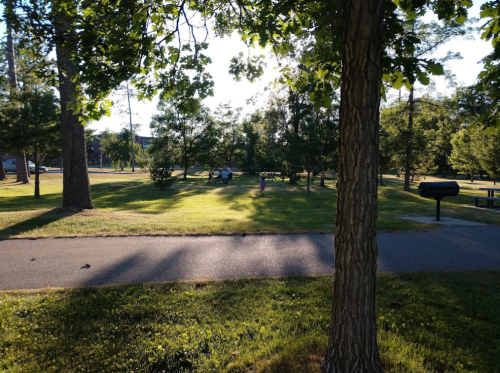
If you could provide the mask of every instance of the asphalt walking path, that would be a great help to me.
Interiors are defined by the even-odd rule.
[[[286,235],[206,236],[161,237],[157,236],[73,238],[63,238],[28,240],[0,240],[0,290],[32,289],[147,282],[241,278],[274,276],[332,274],[334,261],[333,234],[293,234]],[[478,270],[500,269],[500,226],[476,225],[443,226],[436,230],[423,232],[391,233],[378,233],[378,271],[383,272]]]

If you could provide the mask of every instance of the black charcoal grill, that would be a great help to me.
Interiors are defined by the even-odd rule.
[[[421,182],[418,187],[418,192],[421,197],[429,198],[433,198],[437,201],[436,206],[436,221],[440,221],[440,202],[443,197],[453,196],[457,196],[459,192],[459,186],[457,182],[451,181],[453,182]]]

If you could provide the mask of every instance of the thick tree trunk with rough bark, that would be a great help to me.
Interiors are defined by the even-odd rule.
[[[68,106],[76,91],[76,83],[71,80],[78,74],[76,61],[71,57],[74,53],[73,43],[75,36],[72,26],[72,20],[66,12],[58,10],[59,2],[53,2],[53,9],[56,16],[54,22],[56,37],[56,50],[59,75],[59,86],[61,106],[61,118],[63,146],[63,208],[93,209],[88,172],[86,142],[84,128],[79,119],[79,115],[73,112]]]
[[[377,252],[376,229],[377,207],[377,174],[379,111],[382,71],[382,35],[384,11],[384,0],[343,0],[344,34],[340,118],[340,144],[335,237],[335,266],[333,292],[332,317],[327,351],[322,366],[324,373],[382,373],[377,341],[376,320],[376,268]]]

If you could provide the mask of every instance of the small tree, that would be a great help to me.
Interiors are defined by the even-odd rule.
[[[140,149],[141,150],[135,152],[135,160],[139,166],[140,168],[144,169],[145,174],[146,173],[148,168],[151,168],[152,163],[152,159],[149,154],[150,153],[146,150]]]
[[[150,176],[153,181],[155,187],[163,191],[168,187],[172,185],[175,180],[172,176],[173,168],[173,159],[171,156],[171,154],[166,151],[159,151],[154,154],[150,171]]]

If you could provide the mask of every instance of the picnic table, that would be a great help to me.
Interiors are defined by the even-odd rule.
[[[479,203],[479,200],[486,200],[487,205],[485,206],[488,207],[494,207],[493,203],[495,202],[493,201],[500,201],[500,197],[495,197],[494,194],[496,192],[500,192],[500,188],[483,187],[481,188],[477,188],[480,190],[487,191],[488,196],[470,196],[475,199],[475,205],[476,207],[480,207],[478,203]]]

